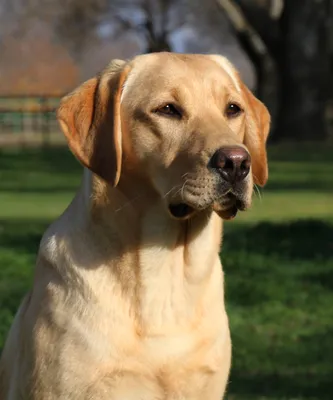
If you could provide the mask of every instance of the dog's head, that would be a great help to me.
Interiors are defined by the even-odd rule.
[[[153,187],[165,204],[166,208],[174,218],[184,219],[201,210],[212,208],[223,218],[230,218],[250,206],[254,182],[261,186],[266,183],[268,172],[265,146],[270,124],[270,116],[265,106],[246,88],[233,66],[224,58],[219,56],[159,53],[139,56],[128,62],[115,60],[98,76],[86,82],[62,100],[58,113],[58,117],[71,149],[83,164],[113,186],[117,186],[123,175],[141,176]]]

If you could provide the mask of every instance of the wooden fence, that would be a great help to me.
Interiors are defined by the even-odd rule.
[[[56,117],[56,111],[61,97],[45,95],[37,96],[0,96],[0,145],[39,143],[47,147],[55,138],[62,139],[59,133],[59,126]]]

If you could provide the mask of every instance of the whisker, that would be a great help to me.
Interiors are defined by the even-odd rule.
[[[207,213],[206,216],[206,222],[209,223],[211,216],[211,214]]]
[[[255,191],[255,194],[256,192],[259,198],[260,202],[262,202],[263,198],[262,199],[262,195],[258,186],[259,185],[257,185],[254,183],[253,183]],[[258,178],[253,174],[253,176],[256,180]]]
[[[114,213],[117,213],[121,211],[125,208],[129,206],[135,202],[136,201],[146,196],[146,194],[141,194],[131,199],[124,204],[119,208],[115,210],[114,209]],[[173,187],[170,190],[162,196],[162,198],[164,198],[174,190],[176,190],[178,186],[179,187],[178,191],[182,190],[181,189],[181,185],[177,185]]]
[[[171,193],[172,191],[177,189],[177,187],[181,187],[181,185],[176,185],[173,187],[166,193],[162,196],[163,199]]]
[[[144,197],[147,195],[143,194],[141,194],[131,199],[124,204],[119,208],[115,210],[114,209],[114,213],[117,213],[121,211],[125,208],[132,204],[139,199]]]
[[[181,197],[183,201],[184,199],[184,191],[186,184],[188,181],[189,180],[185,180],[182,186],[181,190],[180,194],[181,192]]]
[[[259,188],[256,184],[254,184],[255,194],[256,192],[260,201],[261,203],[263,199],[262,200],[262,196]]]

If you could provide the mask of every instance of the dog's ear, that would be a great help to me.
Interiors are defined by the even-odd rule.
[[[266,143],[270,127],[270,115],[264,104],[254,96],[250,90],[241,82],[241,89],[248,105],[248,108],[246,118],[246,130],[244,139],[244,143],[250,152],[252,160],[252,170],[254,182],[262,187],[266,184],[268,177],[268,167],[267,160]]]
[[[101,177],[113,186],[117,185],[120,178],[122,159],[122,139],[120,109],[120,102],[122,89],[129,71],[124,61],[114,60],[100,75],[87,81],[71,93],[62,99],[57,115],[61,127],[67,139],[70,149],[82,164]]]

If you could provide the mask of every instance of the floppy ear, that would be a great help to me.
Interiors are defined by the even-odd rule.
[[[244,139],[244,143],[250,152],[252,160],[252,170],[254,182],[262,187],[266,184],[268,177],[268,171],[266,147],[266,143],[270,127],[270,115],[267,109],[263,103],[257,99],[245,85],[241,82],[241,87],[249,108],[246,117],[246,130]]]
[[[114,60],[100,75],[87,81],[71,93],[62,99],[57,115],[61,127],[67,139],[70,149],[82,164],[101,177],[113,186],[117,185],[120,178],[122,158],[122,138],[120,112],[120,101],[122,89],[129,71],[124,61]]]

